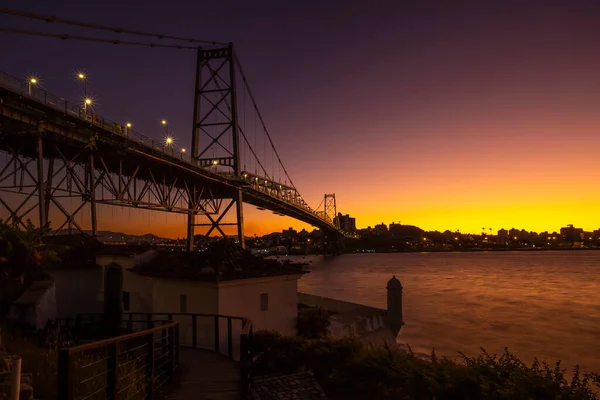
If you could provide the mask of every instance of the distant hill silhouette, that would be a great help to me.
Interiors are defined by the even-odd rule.
[[[141,235],[137,235],[127,234],[122,232],[106,231],[97,231],[97,239],[100,241],[120,241],[129,243],[133,243],[143,241],[167,241],[172,240],[167,238],[162,238],[153,234],[149,233]],[[61,230],[52,232],[56,235],[67,235],[70,233],[66,228]],[[84,230],[84,233],[91,235],[91,230]],[[73,230],[73,233],[80,233],[77,231]]]

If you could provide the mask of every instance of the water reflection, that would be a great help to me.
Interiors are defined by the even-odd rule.
[[[419,352],[429,353],[433,347],[439,353],[454,357],[459,350],[474,355],[481,346],[492,352],[501,352],[505,346],[526,361],[531,361],[536,356],[543,361],[563,360],[566,366],[571,367],[578,363],[584,371],[600,371],[600,351],[597,345],[600,334],[600,252],[549,251],[545,252],[428,253],[360,254],[332,258],[314,257],[308,268],[313,272],[300,279],[299,291],[385,308],[385,284],[393,273],[400,278],[404,287],[404,317],[406,324],[398,338]]]

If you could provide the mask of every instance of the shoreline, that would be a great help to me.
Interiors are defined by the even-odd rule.
[[[486,248],[484,249],[408,249],[385,251],[362,251],[346,252],[341,254],[374,254],[381,253],[385,254],[396,253],[457,253],[480,252],[530,252],[553,251],[598,251],[600,248],[508,248]],[[322,253],[317,255],[323,255]]]

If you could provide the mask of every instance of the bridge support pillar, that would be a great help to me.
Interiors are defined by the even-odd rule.
[[[194,231],[195,215],[191,212],[189,212],[187,216],[187,247],[188,251],[193,251],[194,249]]]
[[[37,129],[38,127],[37,152],[37,180],[38,202],[39,220],[39,224],[40,228],[46,226],[48,222],[48,217],[46,205],[46,191],[44,175],[43,141],[43,124],[39,123]]]
[[[237,192],[235,201],[236,201],[237,226],[237,234],[240,246],[245,249],[245,242],[243,222],[243,204],[242,191],[240,188]]]
[[[97,236],[97,225],[96,202],[95,190],[96,186],[95,172],[94,161],[94,156],[93,152],[90,152],[89,157],[89,162],[88,169],[89,178],[88,180],[90,185],[88,189],[89,193],[91,223],[92,236],[95,237]]]

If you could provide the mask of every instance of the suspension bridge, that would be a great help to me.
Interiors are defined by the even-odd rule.
[[[126,122],[113,122],[98,113],[91,99],[69,101],[40,87],[34,78],[20,79],[0,72],[0,151],[5,153],[4,161],[0,161],[0,192],[8,193],[0,198],[0,205],[8,211],[10,223],[25,226],[27,219],[33,219],[42,226],[48,223],[51,212],[61,216],[62,225],[53,219],[53,230],[84,231],[81,221],[83,215],[94,236],[98,229],[97,205],[108,205],[182,214],[187,217],[187,241],[189,250],[193,249],[195,234],[225,236],[234,229],[240,244],[244,245],[243,203],[302,221],[320,229],[329,237],[348,235],[339,228],[335,195],[326,193],[320,205],[312,209],[304,200],[280,158],[232,44],[153,34],[3,9],[1,13],[87,28],[188,42],[184,45],[170,45],[56,34],[18,29],[0,28],[0,32],[129,45],[184,49],[196,51],[196,65],[192,140],[190,149],[176,145],[170,137],[153,138],[136,131]],[[240,96],[244,117],[240,118]],[[202,46],[190,45],[200,41]]]

